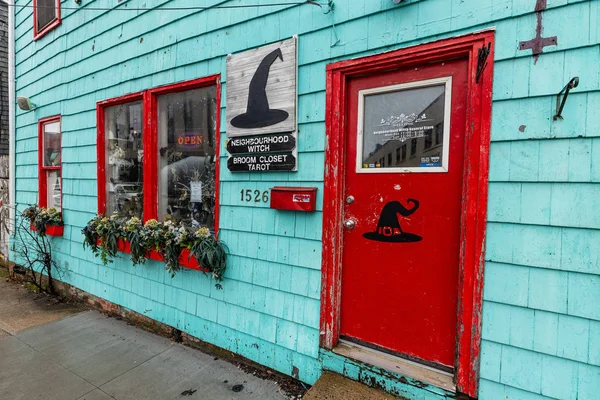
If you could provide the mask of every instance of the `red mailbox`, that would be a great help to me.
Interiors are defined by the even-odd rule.
[[[271,189],[270,204],[270,208],[282,210],[303,211],[315,211],[316,207],[316,197],[317,187],[288,187],[276,186]]]

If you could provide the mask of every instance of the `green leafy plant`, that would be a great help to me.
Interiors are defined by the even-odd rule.
[[[35,205],[33,205],[23,210],[22,217],[31,224],[38,233],[42,235],[45,235],[48,226],[63,226],[62,214],[54,208],[49,209]]]
[[[136,217],[132,217],[123,224],[124,235],[130,244],[131,254],[131,258],[134,265],[143,264],[146,262],[146,258],[148,254],[147,247],[147,240],[143,234],[142,223],[140,219]]]
[[[173,276],[181,269],[179,262],[183,249],[188,249],[190,253],[190,259],[194,256],[202,267],[210,272],[216,281],[222,281],[226,266],[226,261],[228,250],[226,245],[212,235],[208,228],[204,227],[196,230],[169,220],[165,222],[160,222],[152,219],[143,224],[137,217],[127,219],[118,217],[114,215],[109,218],[99,215],[88,223],[82,231],[84,238],[84,247],[89,247],[96,256],[101,258],[104,264],[111,262],[113,258],[117,256],[119,239],[127,240],[130,246],[133,265],[145,263],[148,256],[153,251],[159,253],[165,261],[165,268]]]
[[[117,256],[118,250],[118,240],[124,235],[121,226],[121,219],[115,214],[110,217],[105,217],[98,215],[91,220],[82,231],[84,238],[84,248],[89,247],[95,256],[100,258],[105,265],[111,262],[113,258]]]
[[[222,281],[226,265],[226,259],[228,251],[226,244],[212,236],[197,239],[190,248],[190,257],[195,256],[199,263],[211,271],[213,278],[217,281]]]

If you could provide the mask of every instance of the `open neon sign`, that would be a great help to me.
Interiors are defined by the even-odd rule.
[[[202,134],[195,132],[187,132],[185,133],[177,134],[176,140],[177,146],[182,150],[198,149],[203,143],[203,138]]]

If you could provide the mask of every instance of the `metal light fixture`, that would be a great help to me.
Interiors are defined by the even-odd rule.
[[[22,110],[29,111],[35,109],[36,107],[34,103],[32,103],[28,97],[20,96],[17,97],[17,101],[18,107]]]

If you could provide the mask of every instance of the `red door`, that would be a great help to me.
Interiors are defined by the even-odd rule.
[[[340,338],[394,354],[442,366],[453,367],[456,354],[461,202],[464,156],[464,135],[466,118],[467,60],[456,60],[448,62],[351,79],[348,84],[345,162],[344,213],[340,333]]]

